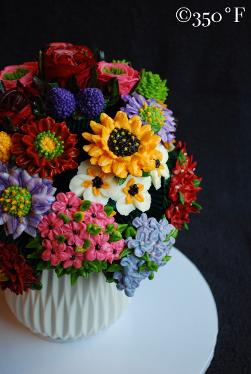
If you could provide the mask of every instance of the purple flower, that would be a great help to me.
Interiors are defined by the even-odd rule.
[[[51,89],[48,93],[47,99],[47,103],[49,111],[52,115],[54,117],[60,120],[67,118],[75,111],[76,107],[76,103],[74,95],[69,91],[68,90],[63,88],[56,87]]]
[[[84,88],[86,89],[81,89],[77,96],[77,103],[80,110],[85,117],[90,118],[94,118],[99,115],[103,111],[105,104],[105,100],[103,94],[101,90],[97,88]]]
[[[52,187],[52,183],[48,180],[42,179],[37,176],[31,176],[24,170],[20,168],[14,168],[10,169],[6,168],[6,170],[0,174],[0,225],[4,225],[6,235],[13,235],[14,240],[24,232],[25,232],[34,237],[36,236],[36,230],[43,214],[50,210],[51,206],[55,199],[53,195],[54,195],[56,189]]]
[[[132,297],[134,294],[136,288],[139,287],[141,281],[146,278],[150,275],[150,271],[139,271],[140,266],[141,266],[145,263],[134,255],[130,255],[130,256],[123,258],[120,263],[123,269],[121,272],[115,272],[113,276],[116,281],[118,290],[123,290],[127,296]]]
[[[160,136],[163,142],[172,143],[175,138],[174,132],[176,131],[176,125],[175,120],[173,116],[173,112],[166,107],[166,105],[158,102],[154,99],[146,99],[141,95],[137,93],[133,93],[132,95],[126,95],[122,96],[123,101],[125,102],[125,106],[120,109],[125,112],[126,112],[129,118],[135,115],[139,116],[144,124],[151,124],[152,130]]]

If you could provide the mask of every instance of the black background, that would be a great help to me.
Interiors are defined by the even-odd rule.
[[[211,1],[209,6],[200,1],[174,1],[170,2],[150,1],[87,1],[52,1],[14,2],[9,0],[1,3],[0,26],[0,67],[33,59],[38,49],[50,41],[67,41],[105,49],[107,58],[125,58],[133,62],[135,68],[145,67],[167,78],[170,91],[168,103],[178,119],[178,137],[188,142],[188,149],[198,161],[198,174],[203,176],[203,189],[199,200],[204,208],[201,214],[192,218],[189,232],[182,232],[176,244],[200,269],[210,285],[216,300],[219,316],[219,334],[214,360],[207,373],[251,374],[250,360],[251,352],[251,293],[251,242],[250,197],[251,167],[250,162],[251,140],[250,89],[251,85],[250,70],[250,13],[248,7],[241,23],[233,23],[233,12],[227,15],[223,12],[226,6],[244,6],[243,1]],[[220,11],[223,15],[222,21],[207,28],[195,28],[189,23],[179,23],[174,16],[180,6],[187,6],[193,11]]]

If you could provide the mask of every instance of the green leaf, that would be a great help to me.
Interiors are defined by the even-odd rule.
[[[118,231],[113,231],[110,235],[109,240],[110,242],[114,242],[122,239],[122,234]]]
[[[109,234],[110,234],[115,230],[114,225],[115,224],[108,224],[107,223],[105,232]]]
[[[125,182],[126,178],[117,178],[118,180],[118,184],[121,185]]]
[[[101,230],[101,227],[95,224],[88,224],[87,226],[87,230],[90,234],[95,235],[99,234]]]
[[[158,123],[153,122],[152,124],[151,122],[151,128],[154,133],[156,133],[160,131],[161,127],[162,126]]]
[[[86,211],[91,205],[91,201],[87,200],[85,200],[81,203],[80,208],[81,211]]]
[[[183,204],[184,206],[185,201],[183,193],[180,191],[179,191],[178,195],[179,193],[179,199],[182,205]]]
[[[104,208],[104,210],[107,215],[108,216],[109,216],[113,213],[114,209],[111,205],[106,205]]]
[[[154,274],[155,273],[151,272],[148,278],[149,280],[153,280],[154,278]]]
[[[150,176],[150,172],[146,172],[144,171],[143,170],[142,177],[146,177]]]
[[[195,188],[196,186],[196,188],[200,186],[201,181],[197,179],[196,178],[193,182]]]
[[[67,215],[63,213],[59,213],[58,216],[58,217],[64,221],[64,223],[67,223],[71,221],[71,220]]]
[[[114,263],[115,264],[111,264],[110,267],[109,265],[106,271],[109,272],[120,272],[122,267],[121,266],[120,264]]]
[[[72,286],[75,285],[78,279],[78,275],[79,276],[77,272],[73,272],[72,274],[71,272],[71,284]]]
[[[26,246],[26,248],[31,249],[40,249],[42,248],[41,243],[41,238],[38,236],[37,235],[34,239],[29,242]]]
[[[137,232],[133,226],[128,226],[126,230],[125,231],[125,236],[126,238],[131,237],[132,237],[132,238],[136,236],[136,232]]]
[[[181,149],[178,155],[178,158],[179,162],[181,165],[185,163],[186,161],[187,160],[185,155]]]
[[[132,253],[132,249],[126,248],[124,248],[122,252],[120,254],[120,258],[126,257],[126,256],[131,254]]]
[[[129,224],[118,224],[118,230],[121,234],[122,233],[127,229],[128,225]]]
[[[189,227],[187,223],[184,223],[183,225],[184,229],[188,231],[189,229]]]
[[[56,82],[50,82],[49,85],[51,88],[58,88],[59,86],[60,85]]]
[[[202,209],[202,206],[198,203],[195,201],[193,201],[192,204],[192,206],[194,206],[200,210]]]
[[[167,255],[163,257],[162,260],[164,263],[167,263],[171,258],[172,257]]]

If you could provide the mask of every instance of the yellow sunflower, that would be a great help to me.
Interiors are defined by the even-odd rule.
[[[83,136],[90,144],[83,146],[84,150],[89,154],[91,164],[95,165],[99,165],[104,173],[112,173],[121,178],[126,178],[129,173],[134,176],[141,177],[143,172],[149,172],[157,168],[153,159],[162,159],[162,154],[158,151],[157,147],[160,142],[161,138],[153,133],[150,125],[143,125],[139,116],[134,116],[128,120],[126,113],[119,111],[115,116],[114,120],[104,113],[101,114],[100,123],[96,123],[95,121],[91,121],[90,125],[93,131],[93,134],[85,132]]]

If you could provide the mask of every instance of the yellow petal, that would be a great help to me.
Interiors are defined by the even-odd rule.
[[[89,150],[89,155],[95,157],[101,156],[103,153],[102,149],[98,148],[100,147],[94,146],[93,148]]]
[[[99,134],[100,135],[102,131],[102,125],[99,125],[101,124],[94,122],[96,121],[91,121],[90,124],[91,129],[92,129],[95,134]]]
[[[102,155],[99,159],[99,165],[103,167],[104,166],[110,165],[112,164],[112,160],[104,155]]]
[[[140,202],[144,202],[144,198],[142,194],[140,193],[139,193],[134,196],[135,198],[136,199]]]
[[[112,167],[112,172],[117,176],[121,178],[126,178],[128,173],[127,171],[124,163],[122,163],[114,161]]]
[[[82,184],[83,187],[88,188],[92,186],[92,183],[89,179],[88,181],[84,181]]]
[[[114,121],[115,122],[115,126],[119,128],[124,128],[129,130],[130,129],[129,122],[128,118],[126,113],[122,111],[118,111],[115,116]]]

